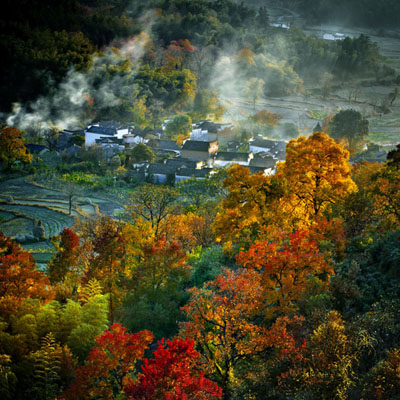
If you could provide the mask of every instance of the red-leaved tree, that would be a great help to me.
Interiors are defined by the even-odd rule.
[[[153,339],[152,333],[146,330],[133,334],[128,333],[126,329],[119,324],[115,323],[107,330],[102,334],[96,337],[95,344],[85,364],[76,370],[76,379],[72,385],[62,396],[63,399],[73,400],[78,399],[90,399],[97,398],[107,400],[117,398],[122,392],[125,386],[132,383],[131,379],[131,375],[134,371],[136,362],[142,359],[146,350]]]
[[[131,382],[124,390],[128,400],[150,400],[154,399],[165,400],[187,400],[191,399],[202,400],[218,399],[222,397],[222,390],[217,384],[204,377],[204,374],[197,369],[197,362],[200,355],[193,347],[194,342],[189,339],[174,338],[173,340],[167,340],[167,347],[163,339],[159,343],[159,347],[154,353],[154,359],[145,359],[141,368],[142,372],[138,377],[138,383]]]

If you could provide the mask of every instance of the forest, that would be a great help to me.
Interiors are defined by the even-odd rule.
[[[0,4],[0,47],[6,62],[0,63],[0,392],[4,400],[154,400],[400,400],[400,108],[399,104],[400,60],[386,45],[398,40],[397,1],[320,1],[236,2],[229,0],[58,0],[6,0]],[[309,32],[314,23],[337,22],[347,13],[346,24],[374,29],[347,36],[344,24],[334,41]],[[218,151],[198,160],[192,148],[187,160],[182,156],[186,144],[205,131]],[[256,143],[269,143],[259,167],[240,161],[217,164],[218,156],[235,155],[238,160],[257,158]],[[88,146],[89,134],[98,130],[110,139]],[[297,26],[295,18],[304,18],[306,25]],[[140,138],[133,146],[123,139]],[[164,168],[166,181],[156,178]],[[384,44],[370,39],[379,34]],[[172,147],[160,150],[163,141]],[[130,133],[119,139],[118,131]]]

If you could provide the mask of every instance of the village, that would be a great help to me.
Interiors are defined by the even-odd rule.
[[[55,150],[56,157],[62,158],[71,162],[78,161],[83,152],[95,149],[108,164],[114,159],[114,166],[121,166],[120,158],[124,159],[124,166],[128,171],[130,180],[144,181],[156,184],[173,184],[189,178],[203,179],[220,168],[236,164],[248,167],[252,173],[262,171],[267,174],[273,173],[276,163],[285,159],[286,141],[272,140],[259,136],[250,138],[245,142],[232,135],[233,124],[216,123],[209,120],[202,120],[192,124],[192,130],[189,137],[179,144],[174,140],[168,139],[165,135],[165,127],[169,120],[165,120],[161,129],[145,130],[139,129],[132,125],[124,125],[116,121],[101,121],[88,125],[85,129],[75,130],[64,130],[60,132]],[[147,159],[145,155],[138,160],[129,156],[130,151],[139,145],[137,150],[149,148],[155,157]],[[43,158],[46,153],[50,153],[50,149],[46,145],[28,144],[27,148],[32,153]],[[82,147],[74,143],[81,142]]]

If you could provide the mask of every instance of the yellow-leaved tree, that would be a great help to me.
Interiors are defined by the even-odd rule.
[[[349,152],[323,132],[315,132],[308,138],[302,136],[297,139],[293,139],[288,142],[286,148],[286,161],[278,164],[276,178],[282,178],[286,183],[288,188],[285,203],[292,208],[292,212],[299,217],[299,223],[304,226],[312,222],[316,217],[321,215],[331,205],[348,194],[357,191],[355,183],[351,180],[351,166],[349,162]]]
[[[15,127],[6,127],[0,130],[0,160],[3,166],[6,171],[10,170],[12,166],[15,161],[20,161],[24,163],[32,163],[32,156],[26,148],[22,139],[23,133]]]

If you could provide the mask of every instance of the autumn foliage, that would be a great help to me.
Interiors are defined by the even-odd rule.
[[[51,299],[53,295],[48,278],[41,272],[36,269],[36,265],[31,254],[22,250],[18,244],[0,232],[0,312],[3,317],[15,312],[24,299],[29,298],[39,299],[43,301]]]
[[[194,348],[194,342],[188,339],[174,338],[176,339],[159,342],[158,348],[153,354],[154,358],[150,359],[144,359],[138,379],[137,383],[131,382],[125,389],[125,393],[128,400],[150,400],[154,399],[167,400],[184,400],[195,399],[202,400],[217,399],[222,397],[222,391],[217,385],[205,377],[203,372],[199,370],[198,360],[200,355]]]
[[[275,241],[256,241],[247,252],[240,252],[236,259],[239,264],[258,271],[262,274],[261,284],[265,303],[267,308],[266,312],[268,316],[276,312],[288,312],[294,307],[294,303],[306,291],[308,283],[313,279],[317,279],[326,286],[329,276],[333,274],[333,269],[327,262],[324,255],[320,251],[317,244],[309,238],[309,232],[300,231],[287,235],[283,232],[275,232]]]
[[[24,163],[32,163],[32,156],[26,148],[24,143],[22,140],[22,132],[14,127],[7,127],[0,130],[0,161],[2,162],[4,170],[9,170],[14,162],[18,160]]]
[[[120,393],[121,393],[126,385],[131,382],[131,375],[134,370],[136,362],[142,359],[145,351],[153,339],[153,335],[147,331],[142,331],[135,334],[128,333],[125,328],[118,324],[114,324],[102,334],[96,337],[95,346],[87,359],[86,364],[80,367],[76,371],[76,379],[72,385],[64,394],[63,398],[68,399],[91,399],[95,397],[103,399],[113,399]]]

